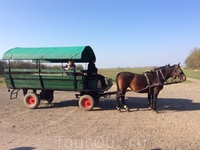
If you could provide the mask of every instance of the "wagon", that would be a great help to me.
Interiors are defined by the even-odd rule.
[[[16,47],[18,48],[13,48],[4,53],[2,59],[8,61],[8,67],[4,68],[4,76],[7,87],[10,94],[10,99],[16,99],[18,96],[19,89],[23,90],[24,98],[24,102],[25,106],[31,109],[36,109],[39,105],[41,100],[45,100],[49,103],[53,102],[54,96],[54,91],[76,91],[75,97],[78,99],[78,103],[79,107],[83,110],[92,110],[95,105],[99,102],[100,98],[104,98],[109,94],[108,90],[112,87],[113,83],[111,78],[106,78],[107,88],[102,88],[99,79],[95,77],[89,77],[87,74],[87,69],[83,70],[79,70],[75,69],[73,70],[51,69],[42,69],[42,63],[61,64],[61,66],[69,60],[74,60],[75,64],[80,63],[89,63],[90,59],[95,57],[95,54],[93,50],[90,46],[74,46],[72,47],[52,47],[30,48],[24,48]],[[29,61],[37,66],[33,69],[27,68],[16,68],[12,67],[12,60],[24,60]],[[66,73],[69,72],[73,72],[73,76],[67,76]]]

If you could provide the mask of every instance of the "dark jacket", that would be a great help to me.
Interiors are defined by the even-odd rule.
[[[89,62],[88,67],[88,76],[94,76],[93,73],[96,73],[97,75],[98,70],[93,62]]]

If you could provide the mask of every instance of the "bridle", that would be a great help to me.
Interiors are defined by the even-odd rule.
[[[177,67],[176,65],[176,67],[172,73],[171,75],[173,79],[176,79],[176,77],[180,78],[181,77],[180,73],[181,75],[182,71],[180,67],[179,66]],[[178,75],[177,76],[177,74],[178,74]]]

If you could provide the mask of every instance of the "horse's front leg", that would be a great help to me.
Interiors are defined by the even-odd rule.
[[[158,93],[154,93],[153,95],[152,106],[152,110],[158,113],[156,106],[157,99]]]
[[[152,93],[148,93],[148,108],[150,108],[151,110],[152,106],[152,96],[153,94]]]
[[[124,110],[125,108],[127,112],[130,112],[129,108],[128,108],[126,103],[125,102],[125,95],[123,95],[122,97],[121,95],[122,104],[123,102]]]

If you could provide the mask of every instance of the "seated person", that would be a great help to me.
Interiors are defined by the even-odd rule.
[[[88,76],[91,77],[97,77],[101,82],[102,87],[106,88],[107,86],[105,82],[105,77],[97,73],[98,71],[98,70],[95,65],[96,59],[97,58],[92,58],[88,65]]]
[[[75,65],[73,60],[68,60],[68,64],[66,65],[64,69],[67,70],[74,70],[75,69]],[[73,76],[75,74],[71,72],[67,72],[66,74],[70,76]]]

